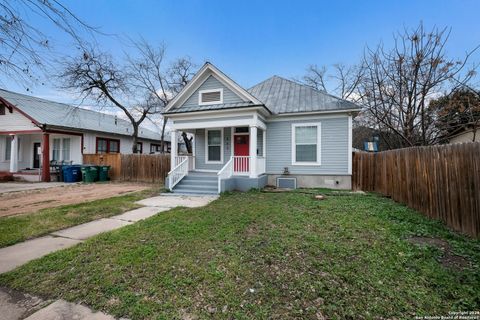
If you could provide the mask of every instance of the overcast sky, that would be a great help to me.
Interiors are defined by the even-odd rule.
[[[166,43],[168,47],[168,57],[173,58],[187,55],[200,65],[206,61],[212,62],[241,85],[247,88],[275,74],[289,78],[301,76],[308,64],[329,65],[336,63],[352,64],[358,61],[366,45],[375,46],[382,40],[388,47],[395,31],[416,27],[421,20],[427,29],[433,27],[453,27],[447,50],[450,56],[461,57],[480,43],[480,23],[478,17],[480,10],[480,1],[465,1],[461,0],[443,1],[439,0],[429,1],[299,1],[170,1],[82,0],[70,1],[64,0],[63,3],[88,24],[100,28],[103,32],[118,35],[109,37],[99,36],[101,47],[116,56],[128,48],[122,39],[143,37],[151,43]],[[30,21],[39,23],[43,31],[53,39],[56,50],[61,53],[71,53],[71,47],[67,38],[52,26],[32,15]],[[55,88],[54,82],[48,82],[44,85],[33,87],[30,94],[69,103],[75,102],[75,98]],[[9,90],[25,92],[23,87],[8,79],[3,83]],[[476,54],[473,59],[480,62],[480,54]]]

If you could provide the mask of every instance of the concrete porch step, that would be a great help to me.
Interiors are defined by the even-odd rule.
[[[174,190],[179,189],[187,190],[192,190],[203,191],[201,190],[210,191],[217,191],[218,187],[217,185],[213,186],[195,185],[184,184],[180,185],[175,186]]]
[[[184,189],[180,189],[174,188],[173,193],[178,194],[198,195],[216,195],[218,194],[217,190],[212,191],[210,190],[200,190]]]
[[[180,185],[191,185],[210,186],[217,186],[218,181],[216,180],[203,180],[197,179],[199,180],[191,179],[183,179],[177,184]]]
[[[175,193],[188,194],[218,194],[218,178],[216,173],[194,172],[189,172],[187,176],[186,176],[171,190]]]

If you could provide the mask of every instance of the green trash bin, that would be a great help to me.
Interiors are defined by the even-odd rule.
[[[109,174],[110,166],[98,166],[98,181],[108,181],[109,179]]]
[[[98,170],[96,166],[84,166],[81,168],[82,174],[82,178],[83,182],[88,183],[92,183],[96,181],[97,179],[98,174]]]

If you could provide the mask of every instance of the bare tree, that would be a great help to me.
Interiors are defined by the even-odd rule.
[[[79,92],[84,99],[93,99],[101,105],[112,106],[121,110],[129,120],[132,126],[133,145],[132,149],[133,153],[137,153],[137,147],[139,128],[143,121],[154,116],[159,116],[172,97],[186,84],[192,75],[193,63],[187,58],[178,59],[167,66],[165,60],[165,46],[154,47],[143,40],[133,43],[136,50],[135,55],[126,55],[122,64],[110,55],[94,49],[85,50],[78,56],[67,59],[64,63],[64,70],[60,76],[63,88]],[[162,151],[164,149],[164,137],[166,122],[163,120],[161,136]]]
[[[156,110],[157,114],[163,111],[172,98],[179,93],[192,77],[195,64],[187,57],[179,58],[168,66],[165,66],[165,44],[158,47],[154,47],[143,39],[133,44],[140,54],[136,59],[131,56],[126,56],[129,63],[129,74],[134,81],[132,85],[138,90],[143,91],[156,105]],[[161,150],[164,151],[164,137],[167,122],[162,117],[161,142]],[[182,135],[187,147],[189,153],[192,149],[191,144],[191,140],[184,131]]]
[[[330,68],[334,71],[329,72],[328,68],[324,66],[310,65],[307,70],[301,81],[307,85],[321,91],[325,91],[343,99],[355,102],[360,99],[359,90],[358,92],[359,85],[362,80],[364,69],[362,65],[347,66],[342,64],[335,64]]]
[[[42,25],[33,24],[30,15],[36,15],[70,36],[74,43],[81,44],[82,40],[79,34],[86,31],[93,34],[99,31],[87,25],[58,0],[12,0],[0,2],[0,69],[3,76],[25,85],[35,83],[45,71],[52,54],[52,39],[42,31]]]
[[[455,89],[450,93],[433,100],[429,102],[429,107],[436,115],[436,122],[435,124],[440,134],[439,138],[440,142],[448,142],[451,138],[468,131],[472,131],[472,141],[476,141],[477,130],[480,128],[480,92],[469,87],[462,87]]]
[[[474,50],[467,53],[463,59],[451,59],[446,56],[445,48],[451,30],[435,28],[431,31],[426,31],[421,23],[415,30],[406,30],[394,37],[394,45],[392,49],[388,50],[381,44],[374,50],[367,49],[363,60],[364,72],[359,88],[361,98],[360,102],[364,108],[365,114],[374,128],[393,134],[401,138],[402,144],[394,147],[401,147],[433,144],[439,141],[439,133],[435,126],[436,117],[433,111],[428,108],[428,102],[441,92],[449,89],[453,83],[466,84],[475,74],[475,66],[467,70],[467,63]]]

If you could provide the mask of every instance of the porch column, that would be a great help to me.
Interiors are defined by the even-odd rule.
[[[47,133],[43,133],[42,142],[42,175],[41,173],[42,182],[49,182],[51,181],[50,176],[50,160],[49,139],[49,134]]]
[[[263,151],[262,155],[265,159],[266,155],[266,133],[267,133],[266,129],[264,130],[263,131],[263,146],[262,151]]]
[[[11,139],[10,154],[10,173],[14,173],[18,171],[18,136],[16,135],[10,135],[9,138]]]
[[[250,141],[249,142],[250,148],[249,152],[250,158],[250,177],[252,178],[256,178],[257,176],[257,127],[253,126],[250,126],[250,133],[249,137]]]
[[[178,140],[177,136],[177,132],[176,130],[172,130],[171,133],[171,155],[170,153],[171,159],[171,169],[172,169],[176,166],[175,159],[176,161],[177,152]]]

